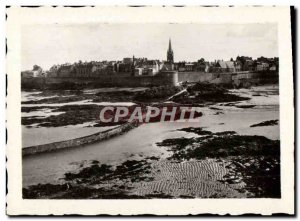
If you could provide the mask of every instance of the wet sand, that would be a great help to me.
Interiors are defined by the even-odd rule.
[[[234,178],[238,180],[236,173],[240,173],[249,176],[248,172],[243,169],[237,169],[238,163],[252,166],[259,165],[266,160],[273,166],[278,164],[278,159],[265,160],[264,158],[258,162],[250,158],[244,162],[240,159],[210,157],[206,159],[168,159],[175,153],[156,144],[168,139],[189,138],[200,138],[204,136],[190,131],[181,131],[177,129],[192,127],[196,128],[203,127],[212,133],[227,131],[233,131],[240,135],[260,135],[273,140],[279,140],[279,123],[275,125],[251,127],[253,125],[266,121],[279,119],[279,106],[278,87],[273,85],[269,86],[254,87],[250,89],[231,90],[231,93],[245,96],[251,99],[244,101],[219,103],[199,108],[203,115],[198,122],[173,122],[155,123],[143,125],[121,136],[100,143],[53,153],[49,153],[38,156],[32,156],[23,159],[23,186],[28,187],[39,183],[46,185],[63,185],[56,187],[64,190],[55,193],[40,194],[40,198],[58,198],[62,197],[79,198],[169,198],[219,197],[279,197],[274,193],[269,194],[246,190],[244,181],[234,183]],[[84,191],[87,195],[74,195],[74,191],[84,187],[73,181],[64,180],[66,173],[77,173],[90,166],[92,161],[96,160],[103,164],[117,167],[127,160],[135,160],[142,163],[146,158],[155,157],[155,160],[147,160],[149,166],[147,174],[142,174],[142,179],[135,181],[126,182],[122,179],[116,179],[108,180],[99,184],[88,185]],[[62,189],[67,182],[70,189]],[[255,105],[248,108],[238,107],[247,105]],[[43,185],[38,192],[42,193]],[[232,161],[237,162],[231,167]],[[109,189],[115,190],[109,193]],[[34,193],[34,189],[29,192]]]

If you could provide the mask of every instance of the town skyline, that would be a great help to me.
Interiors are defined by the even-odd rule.
[[[249,56],[255,58],[262,57],[278,57],[277,32],[277,26],[269,24],[224,25],[218,24],[214,25],[194,24],[147,24],[146,28],[139,24],[91,24],[89,25],[48,25],[23,27],[22,32],[22,70],[31,69],[34,64],[39,65],[44,69],[48,69],[54,64],[74,63],[80,60],[83,62],[98,61],[116,61],[121,60],[125,57],[130,57],[134,56],[140,58],[146,57],[150,60],[167,60],[167,56],[166,52],[168,48],[170,38],[172,42],[172,48],[174,52],[174,62],[186,61],[191,62],[196,61],[203,57],[207,61],[235,59],[238,56]],[[37,40],[32,42],[33,34]],[[239,44],[239,49],[234,45]]]

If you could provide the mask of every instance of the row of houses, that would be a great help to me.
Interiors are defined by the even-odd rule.
[[[213,62],[207,62],[203,60],[202,61],[194,62],[182,62],[174,63],[174,69],[178,71],[179,72],[205,72],[220,73],[229,72],[252,71],[265,71],[269,70],[274,71],[278,71],[279,64],[278,59],[274,58],[268,59],[263,59],[252,60],[252,58],[247,57],[247,59],[242,59],[236,58],[238,59],[234,61],[232,58],[230,61],[217,60]]]
[[[238,63],[231,61],[226,61],[218,60],[220,61],[210,62],[181,62],[175,63],[175,70],[179,71],[180,72],[194,72],[192,71],[199,72],[232,72],[241,71],[241,67]]]
[[[68,63],[60,65],[55,65],[50,68],[46,75],[48,77],[95,77],[99,75],[111,73],[115,71],[115,63],[114,61],[110,61],[94,62],[96,61],[88,62],[82,62],[80,61],[72,64]]]
[[[45,76],[50,77],[96,77],[102,75],[107,75],[115,73],[126,73],[129,75],[133,75],[137,76],[142,75],[154,75],[158,73],[161,69],[161,63],[156,60],[148,60],[144,58],[140,59],[130,58],[125,58],[121,61],[117,61],[87,62],[80,62],[72,64],[67,63],[65,64],[52,66],[46,74]]]
[[[156,75],[162,68],[163,66],[161,62],[157,60],[149,60],[145,58],[140,58],[136,59],[134,58],[125,58],[121,61],[87,62],[82,63],[82,62],[71,64],[56,65],[50,68],[47,74],[47,77],[96,77],[102,75],[107,75],[115,73],[127,73],[128,75],[139,76],[147,75],[150,76]]]
[[[38,65],[34,65],[33,69],[29,71],[24,71],[21,73],[22,77],[97,77],[103,75],[117,74],[126,73],[133,76],[153,76],[162,71],[176,70],[179,72],[210,72],[217,73],[247,71],[263,71],[267,70],[278,71],[279,62],[278,58],[269,58],[261,57],[254,60],[251,57],[239,56],[235,60],[231,59],[230,61],[216,60],[212,62],[205,61],[203,58],[195,62],[174,62],[155,60],[149,60],[146,58],[135,58],[134,56],[131,58],[127,57],[120,61],[106,61],[76,62],[72,64],[68,63],[57,65],[53,65],[48,71],[44,71]]]

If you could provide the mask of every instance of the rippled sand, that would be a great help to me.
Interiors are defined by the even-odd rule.
[[[142,195],[162,193],[176,197],[194,197],[198,198],[221,197],[241,198],[247,195],[236,190],[239,186],[243,188],[243,183],[231,185],[220,182],[225,175],[229,173],[229,170],[225,168],[225,164],[214,159],[206,159],[208,160],[194,161],[188,161],[179,163],[175,162],[162,161],[154,164],[152,174],[155,180],[150,182],[143,182],[134,184],[134,194]],[[232,188],[234,185],[235,189]]]

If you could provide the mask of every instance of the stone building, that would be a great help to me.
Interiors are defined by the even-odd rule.
[[[157,74],[160,70],[160,66],[158,61],[156,60],[155,60],[138,59],[134,62],[133,66],[134,72],[134,76],[138,76],[142,75],[153,76]]]
[[[81,63],[78,64],[74,67],[75,71],[75,76],[78,77],[92,77],[92,73],[93,65],[91,62]]]
[[[195,71],[196,66],[195,65],[194,63],[185,63],[185,67],[186,71]]]
[[[74,66],[70,64],[65,64],[61,65],[58,69],[57,73],[57,77],[70,77],[74,76]]]
[[[235,66],[233,61],[227,61],[219,60],[213,63],[212,64],[210,68],[210,72],[224,73],[229,72],[234,72],[236,71]]]
[[[134,58],[126,57],[127,58],[123,58],[123,63],[126,64],[131,64],[132,63]]]
[[[136,76],[142,76],[143,72],[143,68],[136,67],[134,71],[134,76],[138,77]]]
[[[233,64],[235,65],[235,69],[237,72],[242,71],[242,63],[239,61],[237,61]]]
[[[57,77],[58,75],[58,73],[59,65],[54,65],[51,67],[50,68],[48,72],[47,77]]]
[[[227,67],[226,71],[229,72],[235,72],[235,66],[233,61],[225,61],[226,65],[226,69]]]
[[[270,67],[268,63],[262,62],[257,62],[256,69],[255,67],[256,71],[262,71],[269,70]]]

